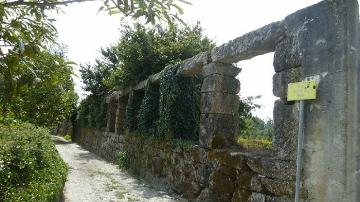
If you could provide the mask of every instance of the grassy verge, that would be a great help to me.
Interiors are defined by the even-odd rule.
[[[241,146],[245,147],[246,148],[271,148],[272,146],[272,141],[270,138],[262,137],[257,137],[243,136],[239,136],[237,140],[237,143]]]
[[[66,179],[67,167],[60,157],[51,139],[48,130],[31,125],[22,123],[22,124],[0,125],[0,201],[57,201],[60,195]]]

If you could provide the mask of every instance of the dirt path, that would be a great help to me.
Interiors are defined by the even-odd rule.
[[[138,201],[157,202],[178,201],[164,193],[157,191],[152,188],[141,181],[132,177],[128,174],[119,170],[114,164],[109,163],[98,157],[94,154],[85,150],[75,143],[70,143],[59,137],[52,137],[61,156],[68,165],[69,167],[69,172],[65,186],[64,193],[64,200],[67,202],[83,202],[122,201]]]

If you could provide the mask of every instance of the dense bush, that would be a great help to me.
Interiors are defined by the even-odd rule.
[[[145,93],[143,98],[138,117],[138,129],[141,134],[147,135],[151,135],[155,134],[156,130],[156,121],[158,120],[159,112],[159,97],[160,95],[159,90],[159,86],[155,84],[148,84],[145,89]]]
[[[6,125],[0,124],[0,201],[54,201],[59,197],[66,179],[67,167],[60,157],[51,139],[48,131],[42,128],[36,127],[30,124],[16,124]]]
[[[122,36],[117,45],[111,49],[117,53],[117,68],[107,82],[109,87],[113,89],[121,88],[125,88],[129,86],[134,85],[151,75],[159,72],[166,66],[191,57],[201,52],[209,50],[214,47],[214,43],[206,37],[202,36],[202,30],[198,23],[195,27],[183,26],[174,26],[169,28],[165,28],[158,26],[151,29],[147,29],[142,25],[138,24],[133,27],[134,28],[127,26],[122,33]]]
[[[105,128],[106,126],[106,122],[107,104],[105,100],[105,96],[98,96],[90,95],[81,102],[79,107],[77,111],[77,115],[76,124],[83,127],[88,127],[95,128],[100,130]]]
[[[4,85],[0,85],[0,113],[5,116],[10,116],[23,121],[32,123],[36,125],[48,127],[54,127],[69,117],[73,108],[75,107],[77,100],[77,96],[74,89],[74,84],[71,76],[73,73],[71,65],[72,63],[68,61],[64,55],[63,49],[47,51],[39,52],[36,57],[34,56],[30,63],[15,63],[10,67],[15,69],[11,72],[6,71],[7,69],[0,67],[0,80],[4,80]]]
[[[198,83],[201,83],[201,79],[195,78],[183,77],[176,73],[179,65],[174,65],[163,71],[160,87],[159,118],[157,126],[158,130],[158,135],[163,136],[169,135],[175,139],[198,140],[199,116],[200,112],[199,108],[200,100],[198,95],[200,90],[197,86]]]

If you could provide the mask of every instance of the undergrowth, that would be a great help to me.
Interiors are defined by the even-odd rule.
[[[10,201],[57,201],[66,180],[67,166],[60,157],[51,138],[48,130],[25,123],[15,123],[4,125],[0,123],[0,200],[5,202]]]
[[[267,148],[267,149],[272,147],[272,140],[268,137],[259,137],[243,136],[239,136],[237,140],[237,143],[241,146],[245,147],[246,148]]]

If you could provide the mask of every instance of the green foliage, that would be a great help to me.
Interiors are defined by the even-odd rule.
[[[141,93],[139,92],[132,91],[129,95],[128,102],[126,108],[126,113],[125,118],[126,128],[132,131],[136,130],[138,126],[138,117],[142,99],[143,97]]]
[[[158,120],[159,112],[159,97],[160,95],[159,90],[159,86],[155,84],[148,84],[145,89],[145,93],[143,98],[138,117],[138,128],[140,133],[147,135],[151,135],[155,134],[156,130],[156,120]]]
[[[254,103],[254,99],[260,98],[260,96],[256,97],[249,97],[243,100],[240,100],[239,111],[239,133],[237,142],[241,145],[248,148],[255,147],[263,147],[267,148],[272,145],[273,129],[273,124],[272,119],[265,121],[255,116],[253,116],[251,112],[255,109],[262,107]]]
[[[77,112],[76,124],[78,124],[83,127],[88,127],[95,128],[101,130],[103,130],[106,126],[107,102],[106,104],[105,100],[105,96],[100,96],[90,95],[83,100],[82,100],[78,109]]]
[[[117,58],[111,61],[117,62],[111,66],[116,68],[110,77],[104,79],[109,89],[122,89],[136,84],[151,75],[159,72],[166,66],[191,57],[201,52],[209,50],[214,47],[214,43],[207,38],[202,36],[202,30],[199,24],[193,27],[183,26],[174,26],[170,28],[165,28],[158,26],[151,29],[146,29],[143,25],[137,24],[133,27],[126,26],[117,45],[110,48],[107,50],[115,51]]]
[[[64,136],[64,139],[67,141],[72,141],[72,139],[71,135],[68,135],[68,134]]]
[[[129,169],[129,158],[126,152],[124,151],[119,151],[117,155],[117,163],[120,169],[125,169],[125,170]]]
[[[242,146],[246,148],[271,148],[272,144],[272,140],[268,137],[264,136],[262,137],[257,137],[243,136],[239,136],[237,140],[237,143]]]
[[[87,65],[82,67],[80,71],[85,84],[85,90],[90,91],[92,96],[104,96],[112,90],[124,89],[146,79],[152,74],[160,72],[166,65],[174,63],[178,61],[192,57],[200,52],[208,50],[215,46],[208,38],[202,36],[202,30],[199,25],[191,28],[187,26],[176,26],[166,29],[159,26],[151,29],[147,29],[141,25],[135,25],[134,29],[128,26],[123,32],[122,36],[117,45],[110,47],[101,50],[102,58],[97,60],[95,65]],[[156,104],[154,104],[158,99],[153,93],[148,92],[149,96],[145,96],[143,103],[144,107],[140,107],[142,97],[141,93],[135,93],[136,98],[134,98],[134,93],[130,93],[126,113],[126,123],[127,127],[130,131],[135,130],[139,127],[140,131],[147,133],[155,130],[154,123],[157,119]],[[198,79],[190,79],[177,76],[175,81],[170,85],[177,85],[179,89],[183,89],[177,93],[185,99],[183,109],[185,115],[177,115],[182,117],[178,120],[186,120],[187,125],[183,128],[177,126],[175,127],[188,134],[184,136],[192,136],[198,132],[191,130],[197,123],[198,115],[193,113],[194,109],[199,105],[191,106],[188,112],[187,101],[199,99],[199,90],[194,91],[193,88],[199,89]],[[83,101],[80,105],[79,110],[80,124],[94,127],[94,117],[90,112],[99,113],[95,106],[97,102],[92,102],[93,98],[89,98],[90,100]],[[173,126],[183,124],[179,122],[170,124]],[[195,92],[189,96],[186,91]],[[192,88],[187,84],[188,80],[191,84]],[[179,104],[179,100],[173,103]]]
[[[13,124],[8,125],[0,124],[0,201],[55,201],[60,195],[66,179],[67,167],[60,157],[51,139],[48,131],[42,128],[36,127],[30,124]]]
[[[8,68],[0,69],[0,79],[4,78],[6,83],[0,90],[0,110],[4,116],[12,116],[17,119],[30,122],[41,126],[54,127],[64,120],[69,116],[77,101],[77,96],[74,90],[74,84],[71,77],[72,71],[71,63],[64,58],[63,53],[56,51],[42,51],[32,58],[32,63],[20,63],[11,67],[17,70],[12,72],[11,76],[7,76]]]
[[[179,65],[174,65],[165,70],[163,73],[160,86],[159,118],[157,126],[158,130],[157,132],[159,136],[165,136],[169,135],[175,139],[198,140],[198,123],[200,111],[198,109],[199,101],[196,91],[196,81],[200,81],[193,78],[183,77],[180,75],[176,74]]]

